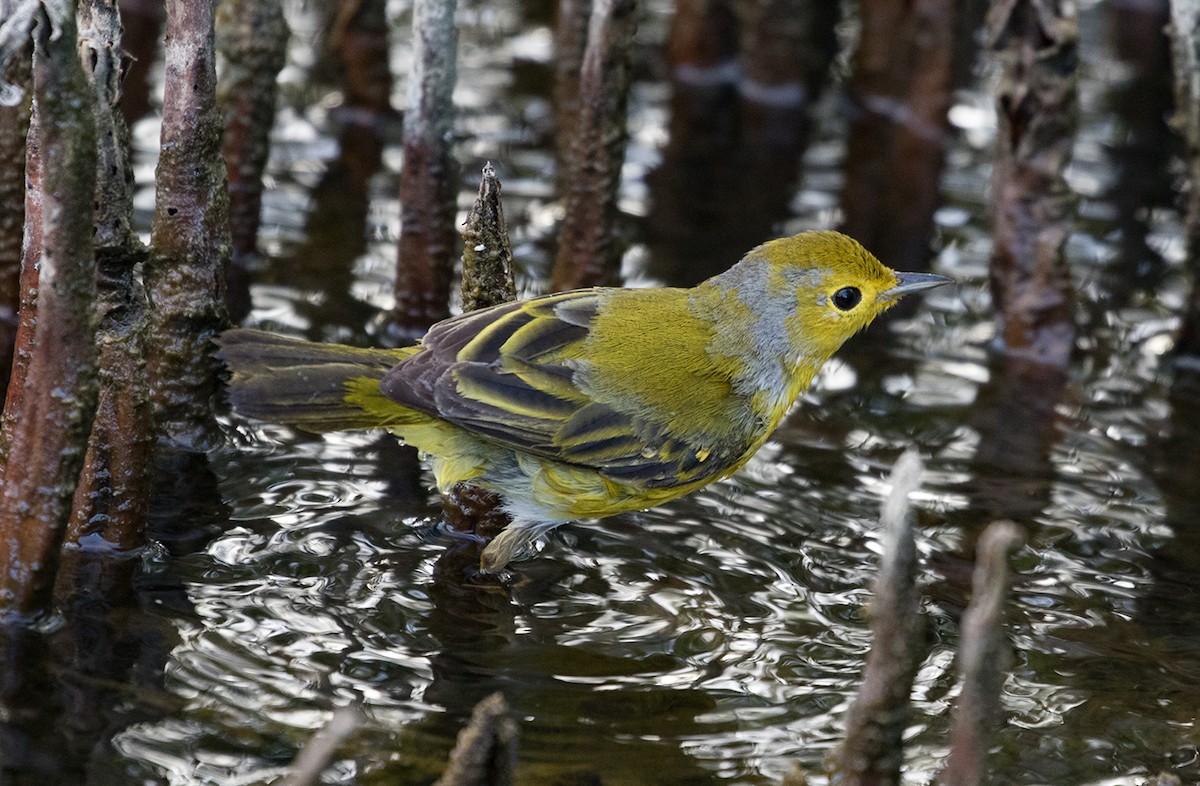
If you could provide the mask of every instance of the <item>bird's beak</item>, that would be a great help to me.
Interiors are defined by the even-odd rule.
[[[886,300],[898,299],[906,295],[930,289],[954,282],[951,278],[929,273],[919,273],[905,272],[896,274],[898,281],[897,285],[880,293],[879,299]]]

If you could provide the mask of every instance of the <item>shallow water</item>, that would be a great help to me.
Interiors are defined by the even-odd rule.
[[[1067,375],[1039,372],[991,357],[986,277],[990,103],[980,86],[961,95],[933,268],[960,282],[931,294],[916,314],[876,326],[835,360],[764,450],[736,477],[658,509],[559,528],[498,587],[459,586],[436,572],[451,540],[436,527],[440,508],[406,454],[372,434],[308,437],[280,428],[233,423],[234,440],[211,457],[211,478],[189,471],[195,486],[161,490],[156,526],[176,538],[142,556],[142,617],[113,624],[139,643],[123,657],[119,638],[111,681],[83,675],[63,649],[94,646],[86,636],[46,630],[58,671],[35,678],[80,687],[76,713],[104,707],[104,718],[75,724],[104,727],[112,745],[69,751],[96,783],[266,784],[279,775],[335,706],[361,701],[368,719],[341,749],[325,783],[430,783],[477,700],[499,689],[520,721],[520,783],[637,784],[768,783],[799,762],[815,773],[838,741],[869,643],[865,607],[880,548],[876,520],[889,466],[907,446],[917,445],[928,464],[915,504],[932,641],[916,687],[906,760],[907,783],[931,783],[944,757],[959,618],[969,596],[973,540],[994,517],[1012,517],[1027,528],[1008,619],[1015,650],[1004,691],[1005,723],[989,762],[995,784],[1135,784],[1164,769],[1200,782],[1200,471],[1195,468],[1200,402],[1172,397],[1165,355],[1186,290],[1178,215],[1160,207],[1151,212],[1149,243],[1166,260],[1154,281],[1131,280],[1112,192],[1114,123],[1104,109],[1128,79],[1114,61],[1100,6],[1083,5],[1085,122],[1071,174],[1082,216],[1069,248],[1080,301],[1081,352]],[[331,93],[306,75],[318,22],[311,6],[296,2],[288,7],[295,37],[272,160],[252,323],[304,335],[369,343],[377,311],[388,306],[396,234],[398,146],[383,148],[384,170],[370,180],[370,207],[339,195]],[[473,6],[464,8],[458,156],[469,179],[489,159],[499,168],[523,285],[533,288],[548,265],[547,241],[555,220],[548,149],[548,38],[543,11]],[[731,264],[686,257],[695,250],[671,228],[647,220],[670,180],[664,155],[670,89],[646,66],[631,98],[632,141],[622,198],[633,247],[626,261],[632,282],[651,281],[680,265]],[[834,87],[818,107],[818,135],[805,154],[803,177],[775,234],[835,224],[844,123]],[[39,755],[59,756],[54,728],[73,725],[69,701],[58,718],[33,710],[24,729]],[[638,38],[642,58],[660,46],[670,9],[656,4]],[[397,2],[394,71],[403,74],[408,8]],[[149,121],[135,135],[152,149],[156,132]]]

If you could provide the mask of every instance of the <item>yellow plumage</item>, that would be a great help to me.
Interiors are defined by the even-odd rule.
[[[315,431],[385,427],[428,455],[440,490],[464,481],[499,493],[514,523],[485,549],[481,567],[492,572],[506,565],[515,549],[547,529],[573,519],[605,516],[656,505],[734,473],[765,442],[795,399],[843,342],[906,294],[948,282],[927,274],[895,274],[850,238],[834,232],[812,232],[765,243],[728,271],[691,289],[591,289],[550,295],[465,314],[434,325],[418,346],[399,350],[368,350],[288,339],[253,330],[231,330],[221,336],[221,355],[231,370],[230,400],[243,414]]]

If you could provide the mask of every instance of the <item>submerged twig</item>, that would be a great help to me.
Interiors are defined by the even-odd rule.
[[[309,740],[297,755],[292,765],[291,772],[280,782],[279,786],[313,786],[320,782],[320,776],[329,765],[339,746],[363,724],[364,716],[361,707],[352,704],[338,708],[321,728]]]

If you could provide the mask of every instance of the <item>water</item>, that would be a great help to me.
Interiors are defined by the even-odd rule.
[[[103,610],[95,629],[68,620],[6,646],[23,654],[0,751],[25,750],[19,772],[90,772],[91,783],[265,784],[278,777],[335,706],[360,701],[367,719],[340,749],[326,783],[432,783],[476,701],[499,689],[521,723],[521,783],[685,784],[773,782],[797,761],[814,773],[838,741],[869,644],[865,606],[880,549],[876,520],[889,466],[908,445],[919,446],[928,466],[916,503],[924,592],[934,634],[915,689],[906,760],[907,783],[932,783],[945,752],[958,621],[969,596],[973,540],[994,517],[1013,517],[1027,529],[1008,617],[1014,651],[1004,690],[1005,719],[989,762],[993,784],[1137,784],[1163,769],[1200,782],[1200,549],[1197,402],[1172,396],[1165,357],[1187,289],[1178,216],[1160,206],[1151,213],[1147,241],[1162,263],[1125,246],[1112,141],[1119,136],[1105,107],[1128,81],[1111,56],[1101,7],[1084,3],[1085,124],[1070,177],[1083,199],[1069,250],[1080,298],[1081,352],[1065,376],[1021,368],[989,356],[986,199],[992,128],[986,90],[964,91],[953,116],[961,131],[950,154],[935,268],[960,284],[933,292],[915,314],[872,329],[833,363],[764,450],[735,478],[658,509],[560,528],[499,587],[461,587],[436,571],[451,542],[437,527],[439,506],[402,452],[372,434],[307,437],[281,428],[235,422],[232,443],[186,474],[195,484],[161,491],[156,525],[165,543],[141,556],[140,613]],[[310,4],[288,6],[295,39],[276,135],[252,322],[315,337],[370,343],[378,309],[388,306],[397,224],[397,146],[388,146],[363,204],[335,192],[338,148],[326,89],[306,76],[318,19]],[[491,159],[499,166],[523,286],[534,289],[547,268],[556,207],[551,199],[545,13],[479,5],[464,8],[458,156],[469,174]],[[622,198],[634,246],[626,263],[632,281],[650,281],[673,265],[670,230],[649,221],[664,160],[669,89],[646,67],[631,99],[632,144]],[[843,127],[835,89],[819,106],[819,133],[804,158],[804,176],[776,233],[834,223]],[[638,39],[642,58],[661,44],[669,9],[654,5]],[[408,8],[397,2],[394,73],[405,69]],[[156,132],[148,122],[135,135],[152,150]]]

